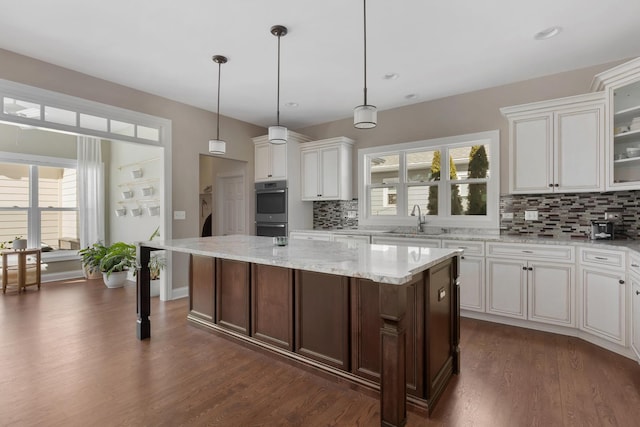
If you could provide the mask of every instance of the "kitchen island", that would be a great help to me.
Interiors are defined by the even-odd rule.
[[[381,405],[381,426],[400,426],[405,424],[407,402],[420,411],[430,412],[453,375],[459,372],[459,286],[457,282],[460,250],[427,248],[419,246],[362,244],[293,240],[286,246],[274,246],[271,238],[251,236],[220,236],[139,243],[138,252],[138,339],[150,338],[150,309],[148,261],[152,250],[168,250],[190,254],[189,309],[188,319],[192,324],[260,348],[295,363],[341,378],[366,389],[379,390]]]

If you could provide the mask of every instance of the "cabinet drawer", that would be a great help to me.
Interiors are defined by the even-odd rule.
[[[372,236],[372,244],[395,245],[420,246],[424,247],[437,248],[441,248],[441,241],[438,239],[428,239],[408,237],[396,237],[376,236]]]
[[[636,253],[631,253],[629,259],[629,272],[634,273],[640,277],[640,254]]]
[[[482,241],[451,240],[442,240],[442,248],[463,249],[465,255],[472,255],[483,256],[485,251],[484,250],[484,242]]]
[[[339,242],[344,242],[351,243],[349,242],[358,243],[370,243],[370,236],[366,235],[343,234],[332,234],[332,241]]]
[[[331,241],[331,234],[326,233],[304,232],[290,232],[289,238],[292,239],[314,240],[327,241]]]
[[[625,253],[621,251],[616,251],[600,249],[580,248],[580,264],[587,265],[620,269],[624,269],[626,265],[626,260]]]
[[[574,248],[569,246],[547,245],[537,245],[515,244],[486,242],[486,256],[491,257],[498,257],[523,259],[523,257],[529,260],[552,260],[555,262],[575,262],[575,253]]]

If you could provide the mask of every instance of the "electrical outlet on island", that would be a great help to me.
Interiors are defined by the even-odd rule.
[[[526,210],[525,213],[525,220],[528,221],[534,221],[538,220],[538,211],[536,210]]]

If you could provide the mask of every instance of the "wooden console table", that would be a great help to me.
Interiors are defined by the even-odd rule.
[[[37,286],[40,290],[41,282],[41,249],[27,249],[25,250],[18,250],[4,251],[1,253],[2,259],[2,289],[4,295],[8,286],[16,286],[19,293],[28,286]],[[13,258],[17,258],[17,263],[10,264]],[[36,261],[29,261],[27,257],[33,257]]]

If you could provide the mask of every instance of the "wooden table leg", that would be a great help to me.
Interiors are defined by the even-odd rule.
[[[148,265],[150,258],[151,248],[143,246],[139,246],[137,250],[137,259],[138,263],[137,276],[137,338],[140,340],[150,338],[150,303],[151,299],[150,294],[150,273]]]
[[[381,334],[381,384],[380,389],[381,411],[381,426],[404,426],[407,420],[406,407],[406,332],[405,321],[407,298],[407,287],[402,285],[393,285],[379,284],[380,312],[382,321]]]

